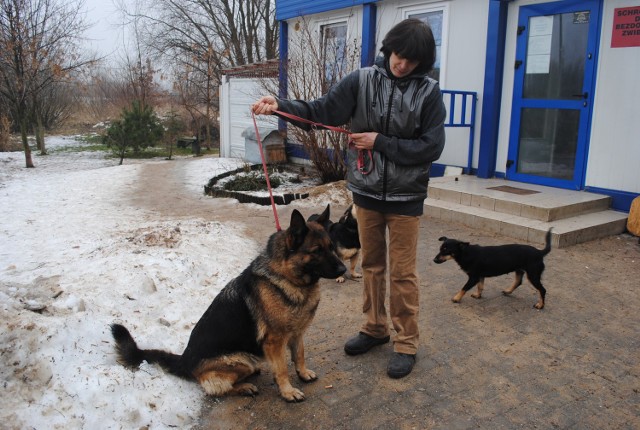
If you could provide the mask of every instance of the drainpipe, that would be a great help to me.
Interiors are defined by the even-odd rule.
[[[489,0],[489,8],[488,27],[482,108],[481,129],[479,147],[479,155],[477,176],[481,178],[490,178],[495,176],[501,99],[502,95],[505,45],[508,10],[508,3],[512,0]]]

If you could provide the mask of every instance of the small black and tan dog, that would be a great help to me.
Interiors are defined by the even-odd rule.
[[[332,222],[329,217],[330,209],[330,204],[321,215],[314,214],[309,217],[308,221],[314,221],[321,216],[326,220],[322,225],[328,233],[335,247],[336,252],[341,259],[346,262],[349,261],[349,271],[348,275],[353,279],[361,278],[362,274],[356,271],[356,267],[359,261],[361,245],[359,239],[357,219],[357,213],[355,205],[351,204],[345,211],[337,223]],[[336,282],[341,283],[345,282],[345,278],[341,276],[336,278]]]
[[[515,272],[515,283],[502,293],[508,295],[521,285],[525,272],[531,284],[535,287],[539,294],[539,300],[533,307],[540,309],[544,308],[546,291],[541,282],[541,277],[545,267],[543,259],[551,250],[551,228],[546,235],[546,244],[544,249],[540,250],[532,246],[519,244],[510,244],[495,246],[482,246],[443,237],[438,238],[442,243],[439,252],[434,259],[435,263],[439,264],[451,259],[455,260],[463,271],[468,274],[468,280],[462,288],[451,300],[458,304],[467,291],[477,285],[477,294],[470,294],[475,298],[480,298],[484,287],[484,278],[493,277]]]
[[[305,365],[303,337],[315,314],[320,300],[319,278],[334,279],[347,270],[334,251],[329,235],[321,225],[325,220],[321,217],[315,222],[306,222],[300,212],[293,210],[288,230],[276,232],[270,238],[266,247],[238,277],[230,281],[213,300],[192,331],[186,348],[181,355],[154,349],[140,349],[126,328],[118,323],[111,326],[119,361],[127,367],[137,368],[143,360],[160,364],[168,373],[199,382],[207,394],[217,396],[228,394],[256,395],[258,387],[243,380],[259,371],[259,364],[264,358],[270,365],[281,395],[286,401],[295,402],[304,400],[304,393],[290,384],[285,351],[290,350],[295,369],[300,379],[305,382],[315,381],[318,376]]]

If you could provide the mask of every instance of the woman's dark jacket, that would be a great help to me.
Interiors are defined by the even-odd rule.
[[[288,100],[278,99],[279,110],[322,124],[337,126],[350,122],[351,132],[379,132],[372,151],[373,167],[367,175],[360,170],[369,171],[369,158],[365,150],[364,159],[366,164],[362,170],[357,166],[358,150],[349,147],[347,180],[349,189],[355,194],[371,199],[389,202],[408,202],[423,201],[426,197],[430,165],[441,156],[445,142],[444,123],[446,112],[438,82],[423,74],[414,74],[397,80],[386,68],[382,57],[375,65],[352,72],[330,89],[326,95],[314,101]],[[296,125],[309,130],[308,125],[292,121]]]

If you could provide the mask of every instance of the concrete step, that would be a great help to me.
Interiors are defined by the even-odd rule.
[[[549,228],[553,227],[552,236],[552,247],[562,248],[588,241],[625,232],[627,214],[611,210],[605,210],[577,215],[552,221],[544,221],[497,211],[480,207],[436,199],[430,196],[425,202],[425,214],[439,219],[456,222],[475,228],[500,234],[505,236],[539,245],[544,244],[545,235]]]
[[[429,188],[429,199],[435,199],[488,210],[535,220],[547,222],[570,218],[574,216],[604,211],[609,209],[611,201],[609,196],[586,192],[567,190],[528,184],[510,182],[502,179],[480,179],[475,177],[463,176],[435,178],[431,181]]]

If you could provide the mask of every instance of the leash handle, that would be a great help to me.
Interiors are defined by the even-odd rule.
[[[267,164],[264,156],[262,144],[256,120],[255,115],[252,110],[252,117],[257,140],[258,144],[263,167],[268,189],[276,226],[276,229],[278,232],[282,230],[280,225],[276,207],[274,200],[271,186],[268,174]]]

